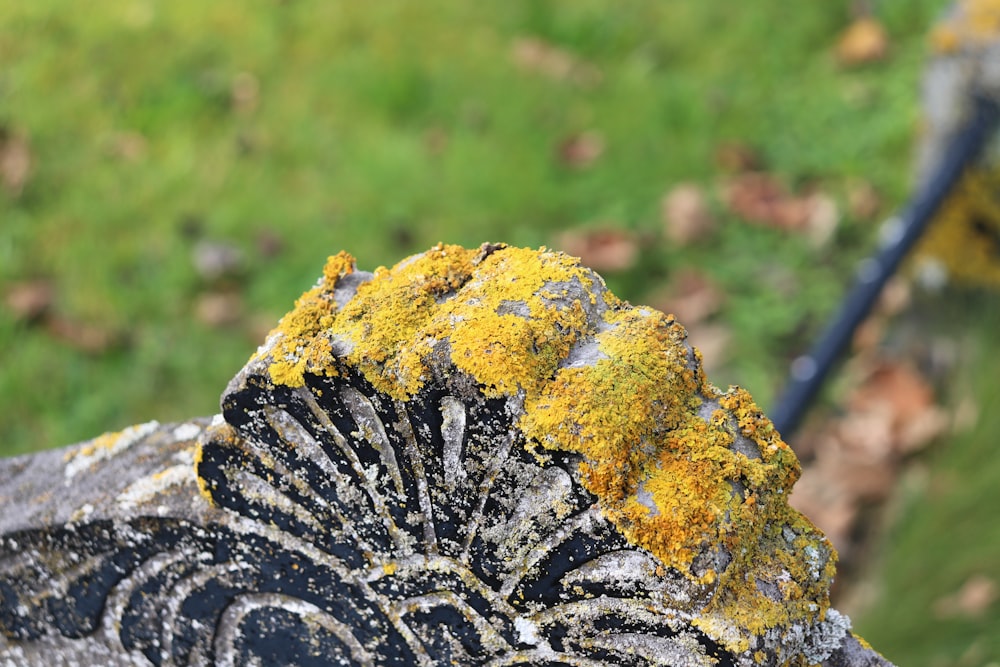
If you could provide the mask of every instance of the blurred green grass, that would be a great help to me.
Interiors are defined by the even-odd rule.
[[[158,3],[135,0],[103,3],[84,12],[65,2],[33,2],[0,7],[0,124],[29,137],[34,167],[22,194],[0,200],[0,281],[44,277],[55,282],[58,309],[73,320],[129,333],[129,346],[94,359],[0,314],[4,360],[0,438],[7,453],[75,441],[117,424],[214,411],[217,393],[252,350],[260,332],[214,331],[192,318],[192,300],[203,288],[189,258],[198,238],[242,247],[251,264],[240,288],[251,312],[273,322],[313,280],[328,253],[347,248],[365,268],[390,263],[441,240],[468,245],[496,239],[519,245],[553,244],[557,230],[608,223],[659,239],[659,197],[680,178],[712,185],[718,143],[733,139],[760,147],[772,169],[787,180],[826,179],[835,189],[852,177],[868,179],[894,202],[907,190],[923,33],[936,3],[886,4],[884,19],[895,40],[890,64],[845,73],[837,68],[829,48],[846,19],[846,8],[834,3],[793,11],[775,0],[735,9],[721,2],[548,3],[379,2],[374,8],[346,2]],[[636,269],[608,276],[611,287],[638,302],[682,265],[704,266],[732,295],[725,317],[738,330],[731,367],[719,382],[741,381],[765,404],[775,389],[791,337],[821,320],[837,300],[850,265],[869,243],[875,230],[846,221],[828,248],[814,251],[804,240],[730,221],[710,244],[678,250],[661,241],[646,245]],[[601,72],[600,82],[582,85],[524,71],[510,57],[517,38],[535,37],[567,51]],[[561,141],[587,129],[601,132],[608,148],[590,169],[572,169],[552,157]],[[759,288],[762,267],[782,265],[797,274],[795,295]],[[232,92],[240,81],[251,81],[252,108],[240,108]],[[281,238],[282,253],[270,259],[256,247],[269,234]]]
[[[79,441],[109,429],[155,418],[164,421],[215,412],[220,391],[298,294],[313,283],[327,255],[346,248],[365,269],[391,263],[440,241],[470,245],[496,239],[519,245],[554,245],[563,230],[611,225],[644,239],[636,266],[606,275],[613,290],[636,303],[648,299],[680,269],[693,265],[711,276],[729,295],[720,318],[733,332],[729,361],[712,378],[719,384],[740,383],[768,406],[783,379],[786,362],[806,345],[845,290],[853,264],[873,244],[877,230],[871,223],[844,218],[832,243],[818,248],[799,237],[738,222],[720,211],[721,230],[707,242],[678,249],[663,239],[659,199],[677,181],[693,180],[713,189],[720,176],[714,157],[718,145],[736,141],[758,147],[770,169],[791,184],[815,184],[842,199],[848,182],[865,179],[893,204],[904,200],[910,183],[924,37],[943,0],[873,3],[893,42],[887,61],[859,69],[838,68],[831,47],[849,19],[849,2],[790,4],[772,0],[737,6],[720,0],[468,3],[457,0],[361,3],[300,0],[233,2],[115,0],[87,6],[54,0],[0,4],[0,126],[29,138],[31,173],[21,194],[0,193],[0,287],[35,278],[52,282],[57,313],[71,322],[121,333],[123,343],[90,353],[0,309],[0,453],[7,455]],[[248,313],[237,326],[215,328],[195,316],[198,296],[216,286],[198,274],[190,257],[203,240],[242,249],[248,264],[235,285]],[[550,77],[518,66],[511,52],[523,38],[535,38],[570,53],[600,77]],[[560,143],[585,130],[600,132],[607,147],[593,166],[573,169],[555,157]],[[892,658],[920,616],[915,615],[877,645]],[[914,517],[910,540],[929,539]]]

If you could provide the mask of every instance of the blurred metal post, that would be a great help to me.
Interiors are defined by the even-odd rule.
[[[888,221],[883,244],[876,254],[865,259],[859,264],[855,284],[821,337],[809,353],[794,359],[784,392],[770,414],[775,427],[788,440],[821,387],[826,377],[858,327],[868,314],[888,279],[895,273],[902,260],[927,228],[942,203],[958,181],[966,167],[975,161],[1000,123],[1000,108],[995,100],[987,95],[976,95],[969,107],[969,116],[964,126],[954,136],[921,188],[900,215]]]

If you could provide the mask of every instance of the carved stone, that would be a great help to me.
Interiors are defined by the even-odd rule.
[[[799,471],[795,457],[743,390],[720,391],[708,382],[682,327],[669,316],[622,302],[607,291],[600,277],[559,253],[487,245],[475,250],[443,245],[373,274],[357,271],[346,253],[331,257],[318,284],[301,298],[223,393],[221,416],[172,425],[144,424],[71,448],[0,461],[0,665],[675,665],[889,665],[850,632],[850,621],[828,605],[836,555],[824,536],[785,502]]]

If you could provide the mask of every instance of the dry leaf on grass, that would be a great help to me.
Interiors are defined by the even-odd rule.
[[[0,126],[0,183],[8,194],[12,197],[18,197],[27,183],[30,174],[32,161],[32,154],[27,136],[20,132],[10,130],[9,128]]]
[[[881,23],[873,17],[865,16],[853,21],[841,34],[838,40],[835,51],[837,59],[843,66],[851,67],[883,60],[888,52],[889,42],[887,33]]]
[[[937,600],[934,605],[935,614],[940,618],[949,618],[959,616],[975,618],[983,615],[992,605],[998,597],[998,590],[996,582],[992,579],[982,574],[976,574],[969,578],[958,591]]]
[[[536,38],[528,37],[516,39],[512,44],[511,53],[513,62],[522,70],[544,76],[555,81],[568,82],[584,87],[591,87],[600,83],[602,76],[600,69],[566,50]]]
[[[599,132],[593,131],[587,131],[567,137],[559,143],[556,150],[556,156],[561,163],[572,168],[585,168],[591,166],[603,154],[605,147],[603,136]]]
[[[865,319],[855,330],[852,336],[851,345],[851,349],[859,355],[872,354],[878,354],[878,347],[885,337],[885,330],[887,322],[886,318],[876,315],[872,315]]]
[[[891,278],[883,288],[876,305],[879,314],[890,317],[898,314],[908,307],[912,300],[912,294],[911,285],[908,279],[897,275]]]
[[[863,415],[865,419],[878,421],[880,430],[887,430],[888,445],[896,454],[906,454],[922,448],[948,429],[949,419],[947,414],[935,401],[934,392],[928,381],[909,364],[882,361],[875,364],[865,380],[848,398],[849,413],[845,419],[859,419]],[[868,441],[857,432],[853,438],[860,442]],[[869,426],[869,433],[876,428],[873,421]]]
[[[31,323],[36,323],[47,315],[52,305],[54,298],[54,290],[51,283],[47,280],[31,280],[10,284],[5,291],[4,304],[14,317],[15,321]]]
[[[566,253],[580,258],[583,264],[597,271],[621,271],[631,268],[638,257],[638,245],[633,235],[620,229],[568,230],[559,236],[555,245]]]
[[[821,248],[827,245],[832,239],[840,221],[840,212],[835,200],[830,196],[821,192],[817,192],[807,196],[808,212],[805,224],[805,232],[812,246],[816,248]]]
[[[446,129],[440,126],[436,126],[430,128],[423,133],[423,143],[426,150],[429,155],[435,157],[442,155],[448,147],[450,138]]]
[[[260,85],[256,76],[249,72],[244,71],[237,74],[232,81],[230,91],[231,99],[231,103],[235,111],[242,113],[248,113],[253,111],[257,107],[260,93]]]
[[[791,502],[827,533],[845,559],[849,557],[860,507],[883,501],[896,483],[904,457],[913,450],[924,446],[947,429],[950,420],[947,413],[936,403],[932,386],[911,364],[878,357],[875,348],[851,359],[851,364],[860,375],[857,386],[848,396],[841,416],[821,422],[811,422],[812,430],[799,436],[812,445],[803,465],[803,474],[792,495]]]
[[[699,185],[692,183],[680,183],[672,188],[661,200],[661,214],[665,236],[674,244],[682,247],[711,235],[715,228],[715,221],[709,208],[708,201],[703,189]]]
[[[76,349],[88,354],[97,355],[104,353],[124,343],[122,336],[106,328],[85,323],[62,316],[51,315],[46,320],[46,325],[50,334],[57,339]]]
[[[694,269],[681,269],[663,290],[653,297],[651,305],[659,311],[674,315],[681,324],[687,328],[696,326],[718,311],[724,301],[724,293],[706,274]]]
[[[198,297],[195,306],[195,314],[198,320],[207,325],[214,328],[221,328],[238,323],[242,318],[244,309],[243,300],[239,293],[232,291],[215,291],[204,293]]]
[[[966,432],[974,428],[978,424],[980,412],[978,402],[973,396],[966,394],[961,397],[957,402],[953,414],[951,429],[953,433],[958,434]]]
[[[871,411],[874,406],[884,405],[892,415],[896,424],[910,420],[918,416],[934,404],[934,396],[933,389],[920,373],[908,364],[883,360],[875,364],[861,386],[854,390],[848,401],[851,411]]]
[[[145,137],[141,133],[129,131],[124,131],[113,134],[108,140],[106,144],[105,149],[110,156],[128,162],[137,162],[147,155],[148,143]]]
[[[851,218],[862,221],[869,221],[875,218],[881,210],[882,204],[880,195],[873,185],[866,181],[855,181],[848,184],[846,193],[847,205],[847,211]]]
[[[757,150],[746,144],[738,142],[726,142],[717,146],[715,150],[715,164],[722,171],[728,173],[741,173],[762,170],[764,162]]]
[[[905,454],[922,449],[947,431],[951,421],[948,412],[939,406],[931,406],[927,410],[901,425],[897,435],[895,445],[898,452]]]
[[[749,222],[786,230],[806,233],[816,245],[823,245],[830,240],[839,222],[839,210],[834,200],[824,193],[816,192],[800,195],[793,194],[775,175],[761,172],[748,172],[737,176],[722,186],[723,201],[731,212]]]

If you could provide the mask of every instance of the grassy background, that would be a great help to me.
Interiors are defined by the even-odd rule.
[[[613,290],[636,303],[648,299],[684,267],[697,267],[720,284],[728,298],[719,319],[734,332],[727,363],[712,376],[717,384],[740,383],[769,406],[790,358],[802,350],[842,295],[852,266],[873,244],[878,229],[870,222],[843,218],[833,242],[818,249],[799,236],[745,224],[719,210],[721,230],[705,244],[675,248],[663,238],[659,199],[680,179],[713,187],[720,175],[715,150],[730,141],[756,146],[770,169],[791,185],[815,184],[842,201],[850,182],[864,178],[894,205],[906,196],[919,113],[918,82],[927,28],[944,3],[940,0],[872,3],[891,38],[891,56],[883,63],[850,71],[838,67],[831,49],[850,17],[848,2],[802,3],[763,0],[742,6],[720,0],[467,3],[463,1],[353,3],[300,0],[233,2],[110,0],[91,6],[55,0],[0,4],[0,127],[29,141],[32,166],[23,191],[0,193],[0,288],[30,279],[46,279],[54,288],[53,310],[80,330],[97,327],[118,342],[94,353],[0,309],[0,453],[12,454],[74,442],[130,423],[214,413],[220,391],[298,294],[313,283],[327,255],[347,248],[365,269],[391,263],[440,241],[472,245],[495,239],[519,245],[557,245],[560,231],[603,226],[632,231],[643,243],[635,266],[606,276]],[[955,589],[972,566],[996,566],[1000,534],[979,534],[977,521],[993,521],[982,499],[1000,475],[1000,467],[979,464],[980,450],[1000,432],[1000,424],[984,418],[973,433],[934,454],[928,467],[979,481],[908,499],[886,538],[874,579],[887,595],[858,624],[889,657],[907,664],[940,665],[999,658],[997,615],[959,627],[935,621],[926,602]],[[515,43],[533,37],[573,54],[599,76],[582,81],[525,71],[511,56]],[[197,272],[191,255],[205,241],[237,247],[247,259],[238,278],[220,286]],[[196,316],[199,297],[219,288],[238,296],[245,312],[232,327],[214,327]],[[556,157],[564,140],[587,130],[603,135],[604,153],[588,168],[575,168]],[[979,333],[973,367],[984,369],[993,349],[986,324],[961,311],[953,319]],[[957,511],[971,526],[968,536],[941,530]],[[996,396],[994,375],[977,375],[984,396]],[[984,646],[970,659],[967,644]],[[996,306],[987,294],[978,309]]]

